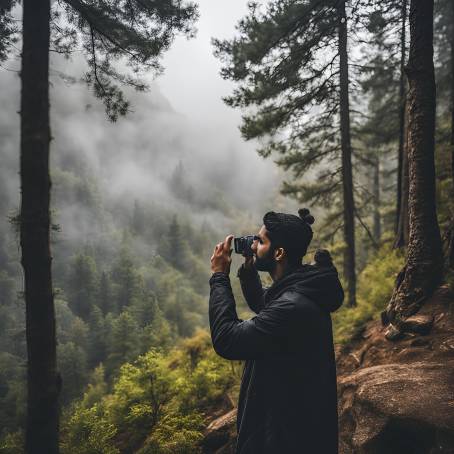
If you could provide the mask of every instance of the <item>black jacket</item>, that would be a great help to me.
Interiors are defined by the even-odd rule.
[[[304,265],[278,280],[268,289],[263,289],[257,271],[240,268],[238,273],[246,301],[252,310],[258,314],[252,319],[244,321],[238,319],[229,277],[226,273],[214,273],[210,280],[211,287],[209,313],[212,342],[217,353],[227,359],[246,361],[243,373],[238,407],[237,426],[238,434],[236,454],[338,454],[338,440],[336,371],[330,312],[336,311],[342,303],[344,295],[335,267],[331,263],[327,265]]]

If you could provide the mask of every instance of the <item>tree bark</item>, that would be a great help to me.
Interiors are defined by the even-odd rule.
[[[409,177],[408,172],[408,128],[406,125],[405,130],[405,142],[402,159],[401,198],[400,210],[401,214],[399,217],[399,224],[397,227],[397,235],[394,244],[394,248],[397,249],[401,248],[407,245],[410,232],[408,208]],[[407,106],[405,118],[408,118],[408,103]]]
[[[349,75],[347,45],[347,22],[345,4],[345,0],[340,0],[337,2],[338,24],[338,42],[340,65],[340,116],[342,163],[343,196],[344,210],[344,238],[346,246],[344,257],[344,275],[347,282],[348,294],[348,306],[356,306],[356,282],[355,259],[355,236],[354,213],[355,208],[353,190],[352,167],[351,157],[352,153],[351,145],[350,122],[349,93]]]
[[[451,25],[450,29],[451,37],[450,35],[451,53],[451,101],[450,99],[451,105],[451,141],[450,139],[451,147],[451,159],[453,187],[454,192],[454,25]],[[454,1],[451,1],[451,16],[452,24],[454,24]],[[453,263],[454,266],[454,260]]]
[[[401,39],[400,46],[401,50],[400,69],[399,98],[399,136],[398,159],[396,202],[396,208],[395,229],[396,237],[394,247],[399,248],[407,244],[404,237],[404,231],[401,227],[407,222],[403,218],[408,216],[408,211],[403,207],[409,203],[403,198],[408,196],[403,189],[405,169],[404,168],[404,158],[406,139],[406,81],[405,70],[406,48],[406,29],[407,7],[407,0],[403,0],[401,10]]]
[[[409,237],[409,210],[408,206],[409,188],[409,174],[408,151],[408,110],[409,106],[407,101],[406,104],[404,125],[405,138],[403,150],[401,173],[402,171],[401,182],[401,199],[399,220],[397,234],[395,239],[394,248],[401,248],[408,245]]]
[[[450,66],[451,72],[450,76],[451,86],[450,100],[451,126],[450,142],[451,152],[451,175],[452,195],[454,198],[454,25],[450,25],[452,26],[448,29],[451,34],[450,38],[451,58]],[[446,267],[449,268],[454,269],[454,217],[451,215],[451,219],[443,238],[445,242],[445,255]],[[454,2],[451,2],[451,23],[454,23]]]
[[[418,311],[440,283],[443,277],[442,247],[439,227],[436,214],[434,147],[436,94],[433,58],[433,0],[411,0],[410,13],[410,34],[411,39],[409,59],[406,71],[409,82],[409,139],[408,148],[409,170],[409,210],[410,232],[406,263],[398,277],[394,291],[387,309],[387,318],[399,328],[402,320]]]
[[[381,227],[380,204],[380,161],[378,153],[375,159],[374,167],[373,172],[374,172],[373,181],[373,204],[374,208],[373,215],[373,236],[378,246],[380,242],[381,236]]]
[[[51,272],[50,233],[50,197],[49,154],[50,133],[49,118],[49,85],[48,76],[49,70],[50,0],[23,0],[23,42],[21,80],[22,84],[21,99],[21,146],[20,165],[21,187],[20,238],[22,257],[21,262],[24,270],[26,314],[26,330],[28,361],[27,378],[27,394],[26,453],[58,453],[58,410],[59,378],[56,368],[56,344],[55,319]]]

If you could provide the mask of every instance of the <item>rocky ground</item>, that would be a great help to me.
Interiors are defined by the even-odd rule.
[[[345,346],[336,348],[338,380],[339,436],[340,454],[454,454],[454,296],[447,287],[441,287],[416,315],[407,320],[406,333],[392,341],[385,339],[386,327],[379,321],[370,322]],[[220,415],[213,415],[212,421],[208,427],[203,445],[205,453],[228,454],[234,452],[236,410],[234,408]]]

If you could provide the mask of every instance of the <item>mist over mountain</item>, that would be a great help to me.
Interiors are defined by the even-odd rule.
[[[91,198],[99,198],[109,213],[98,213],[99,216],[111,216],[120,227],[132,213],[134,201],[147,205],[154,204],[189,218],[197,225],[207,222],[219,228],[231,228],[232,211],[241,212],[259,224],[264,209],[272,209],[270,202],[277,194],[281,178],[273,163],[259,158],[254,151],[254,145],[242,142],[237,131],[230,128],[221,129],[201,124],[201,118],[189,118],[177,112],[160,91],[158,83],[153,84],[149,92],[139,93],[131,91],[127,93],[131,103],[131,113],[114,123],[107,121],[101,103],[91,95],[83,83],[69,83],[61,77],[53,76],[51,88],[51,112],[52,120],[51,167],[53,182],[53,201],[57,209],[54,221],[59,224],[62,238],[77,237],[78,242],[97,235],[97,225],[90,208],[95,201],[88,201],[78,192],[75,177],[92,184]],[[0,95],[2,110],[0,155],[3,163],[1,172],[2,198],[2,214],[16,210],[19,203],[19,92],[20,88],[18,74],[4,71],[1,75],[3,89]],[[64,69],[67,74],[82,74],[77,64],[68,62]],[[2,223],[8,221],[2,216]]]

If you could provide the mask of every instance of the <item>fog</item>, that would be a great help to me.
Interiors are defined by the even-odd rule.
[[[242,213],[254,224],[260,225],[262,210],[292,206],[291,202],[277,196],[283,175],[273,162],[259,157],[255,151],[256,144],[243,142],[238,129],[242,114],[224,105],[222,97],[230,93],[234,86],[219,76],[220,64],[213,56],[212,37],[222,38],[234,36],[236,23],[246,11],[246,2],[237,0],[219,2],[199,1],[200,11],[196,39],[177,37],[171,49],[163,57],[164,74],[154,79],[152,75],[146,76],[150,86],[149,91],[142,93],[126,90],[127,97],[131,102],[131,113],[112,124],[108,121],[100,101],[94,98],[82,80],[85,66],[77,52],[69,62],[52,53],[51,60],[51,159],[53,172],[67,172],[95,181],[102,203],[132,208],[135,200],[148,204],[155,203],[177,213],[182,212],[197,224],[208,221],[212,225],[222,229],[231,228],[231,213],[204,203],[204,197],[221,198],[238,213]],[[3,194],[2,222],[6,222],[6,215],[17,209],[19,202],[19,100],[20,82],[17,72],[2,70],[0,74],[1,86],[1,150],[2,164],[1,178]],[[64,237],[77,237],[81,242],[93,233],[93,222],[83,206],[74,201],[60,208],[56,216]],[[188,186],[194,192],[197,203],[189,204],[172,193],[169,183],[177,166],[182,166]],[[5,63],[6,68],[19,70],[18,57]],[[59,176],[55,175],[54,192],[59,190]],[[65,75],[75,79],[70,83]]]

